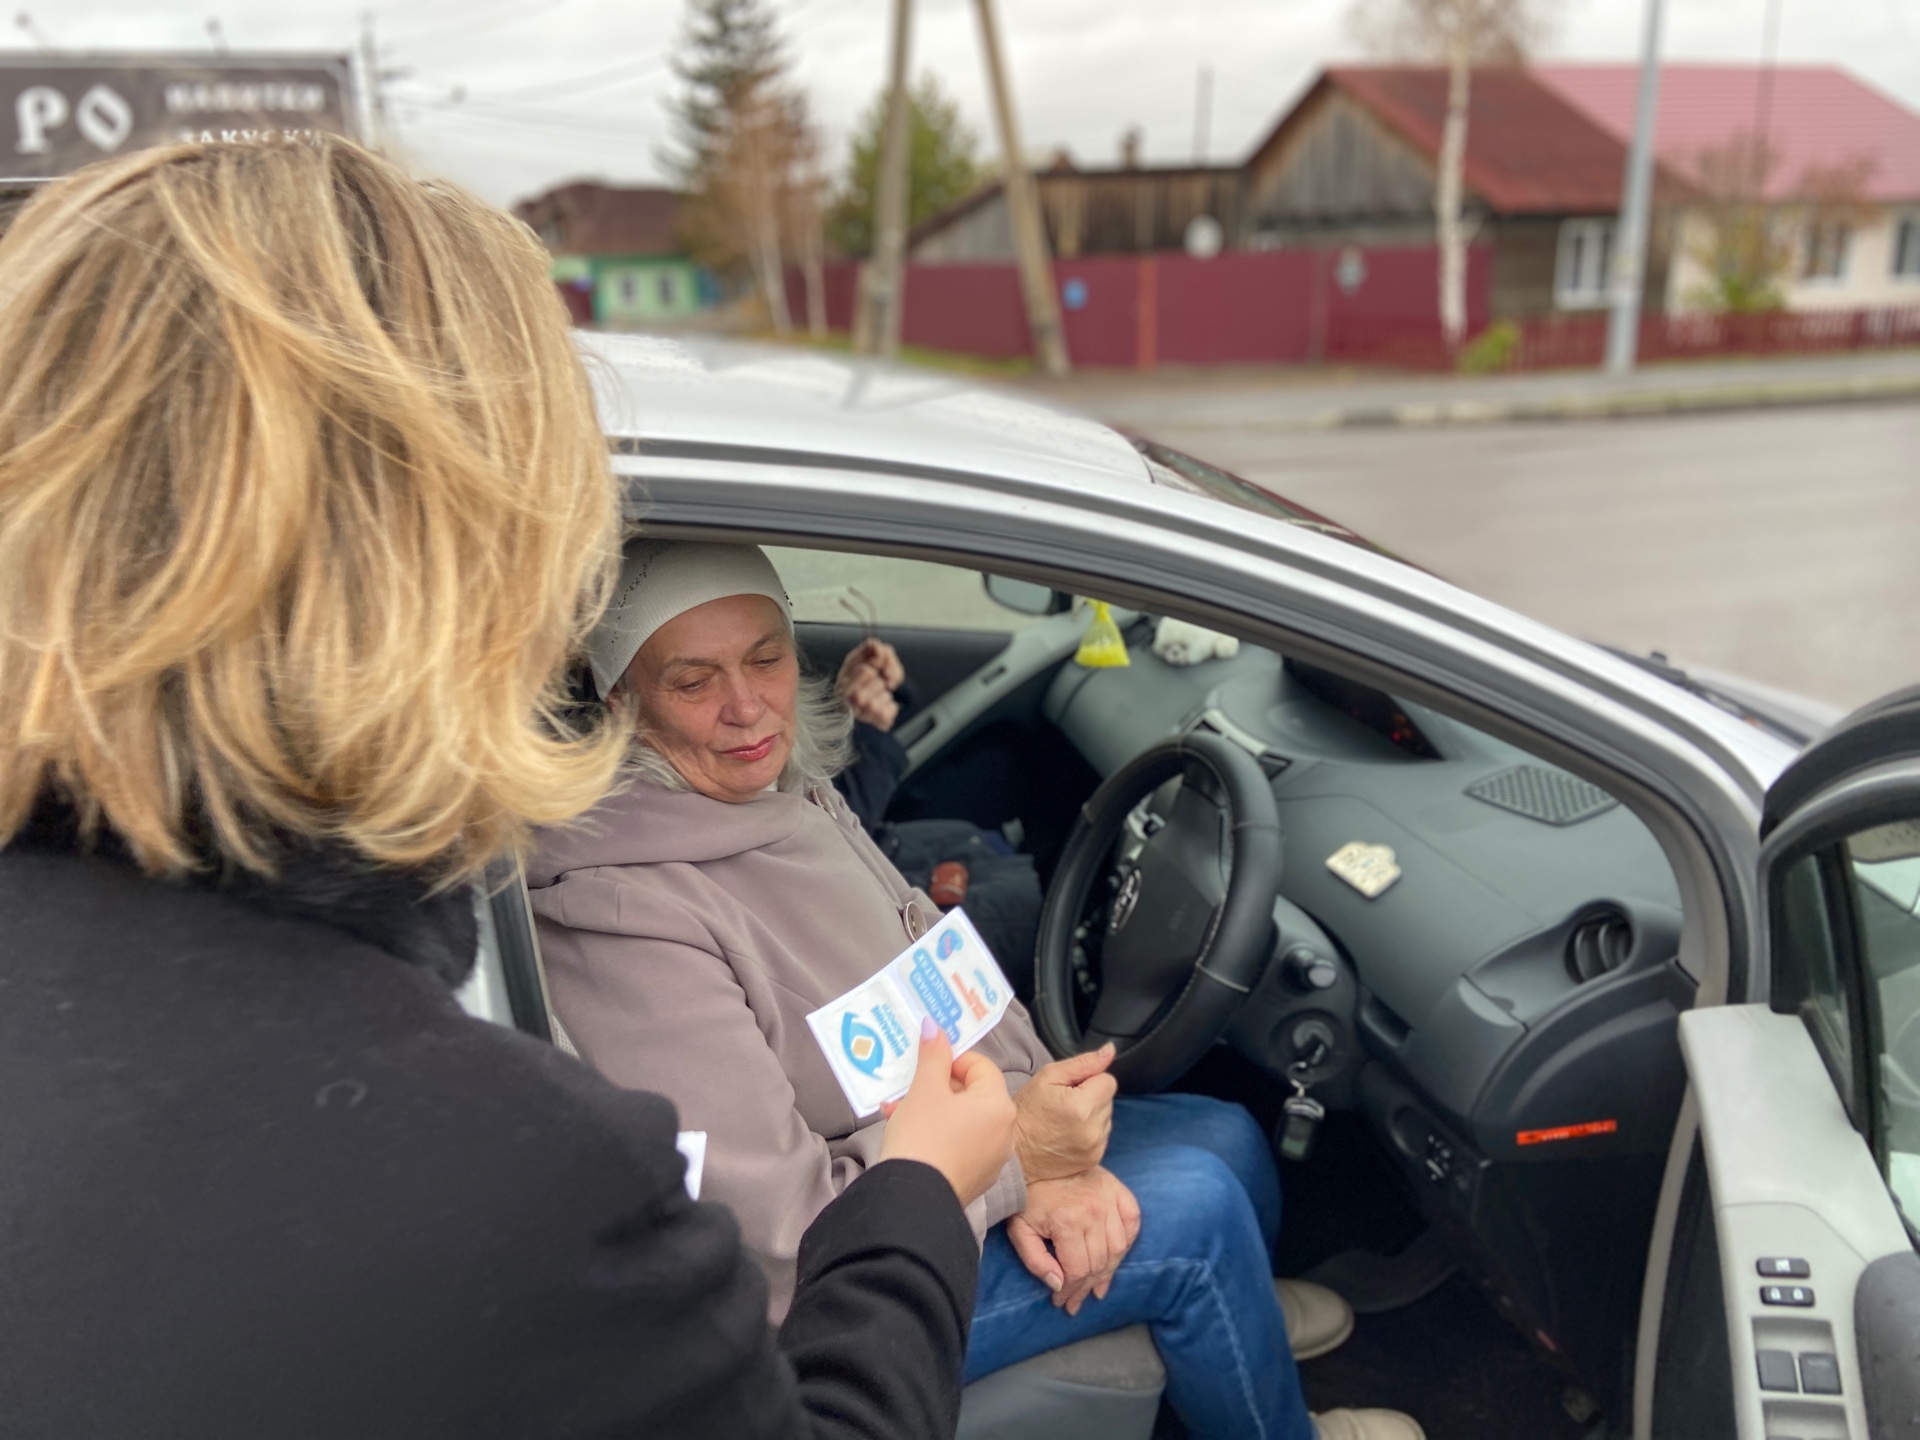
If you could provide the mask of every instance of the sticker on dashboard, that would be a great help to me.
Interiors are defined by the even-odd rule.
[[[1391,847],[1355,841],[1344,846],[1326,860],[1327,868],[1369,900],[1375,899],[1393,885],[1403,875]]]

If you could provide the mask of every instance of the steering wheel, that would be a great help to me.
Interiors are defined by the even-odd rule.
[[[1281,871],[1282,837],[1270,781],[1256,760],[1233,742],[1205,730],[1153,746],[1107,779],[1083,807],[1065,846],[1043,908],[1037,944],[1035,1017],[1041,1037],[1057,1057],[1117,1042],[1113,1074],[1128,1093],[1152,1093],[1189,1070],[1224,1031],[1260,977],[1273,947],[1273,908]],[[1084,1029],[1075,1003],[1097,986],[1098,993]],[[1148,807],[1162,786],[1172,795],[1163,816]]]

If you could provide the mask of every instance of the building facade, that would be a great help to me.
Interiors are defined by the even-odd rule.
[[[678,240],[679,198],[673,191],[657,187],[616,187],[576,181],[515,205],[514,213],[536,231],[554,257],[552,276],[576,321],[611,329],[638,328],[684,319],[713,304],[717,294],[711,278],[685,254]]]

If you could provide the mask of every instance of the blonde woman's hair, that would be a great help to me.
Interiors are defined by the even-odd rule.
[[[78,172],[32,200],[0,241],[0,846],[10,842],[43,800],[70,805],[89,834],[105,826],[149,872],[179,872],[222,861],[268,875],[285,844],[343,844],[374,864],[427,869],[448,884],[525,845],[531,827],[571,818],[605,794],[625,743],[614,728],[574,735],[561,722],[560,664],[598,614],[618,551],[619,503],[588,387],[539,243],[523,225],[451,187],[419,183],[350,142],[191,145],[141,152]]]

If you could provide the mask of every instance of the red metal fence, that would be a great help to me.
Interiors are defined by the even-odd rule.
[[[1329,362],[1425,369],[1453,369],[1461,358],[1443,341],[1435,300],[1438,255],[1431,247],[1230,253],[1206,260],[1167,254],[1056,261],[1054,268],[1069,352],[1076,366],[1149,368],[1161,364],[1256,364]],[[1642,361],[1741,355],[1806,354],[1920,344],[1920,306],[1871,310],[1642,316],[1639,352]],[[1032,348],[1015,269],[1005,264],[908,266],[902,340],[910,346],[996,358],[1028,356]],[[1607,317],[1602,311],[1514,320],[1510,340],[1481,350],[1499,369],[1524,370],[1598,366],[1604,357]],[[1468,334],[1485,335],[1490,322],[1492,249],[1479,245],[1468,252]],[[826,268],[828,327],[843,333],[852,327],[856,266],[838,263]],[[804,291],[797,273],[789,280],[793,312],[804,315]]]

